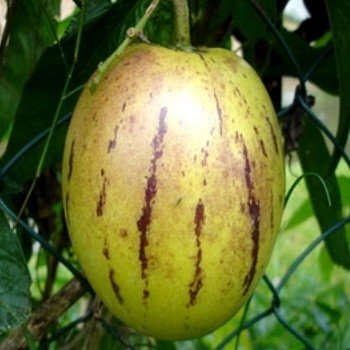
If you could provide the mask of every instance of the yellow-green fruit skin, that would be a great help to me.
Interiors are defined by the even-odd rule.
[[[130,45],[111,66],[93,94],[87,85],[75,109],[67,135],[63,161],[63,198],[67,223],[74,250],[91,285],[109,309],[127,325],[144,334],[162,339],[185,339],[199,337],[214,330],[232,317],[249,297],[263,274],[271,253],[280,224],[284,192],[284,173],[282,139],[274,111],[267,93],[260,80],[251,67],[235,54],[223,49],[205,49],[188,53],[146,44]]]

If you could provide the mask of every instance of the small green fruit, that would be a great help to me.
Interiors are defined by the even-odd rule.
[[[191,52],[183,52],[145,44],[130,45],[110,67],[94,94],[86,87],[76,107],[67,136],[63,162],[63,192],[66,217],[74,249],[90,283],[109,309],[127,325],[142,333],[161,339],[182,339],[198,337],[214,330],[232,317],[249,297],[263,274],[271,253],[280,224],[284,191],[284,173],[282,139],[274,111],[267,93],[257,75],[247,63],[233,53],[222,49],[207,49]]]

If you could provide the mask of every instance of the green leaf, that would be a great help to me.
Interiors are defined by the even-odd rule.
[[[328,205],[322,186],[318,180],[313,177],[306,177],[305,179],[311,203],[318,222],[320,227],[323,232],[330,228],[342,218],[342,206],[338,182],[334,174],[328,175],[328,169],[330,162],[330,156],[327,147],[320,131],[307,117],[305,117],[303,134],[300,139],[300,143],[298,153],[302,168],[304,172],[316,172],[324,179],[329,189],[329,193],[332,206]],[[345,229],[343,227],[330,236],[325,242],[328,252],[334,263],[342,266],[347,269],[350,269],[350,251]]]
[[[32,73],[36,63],[45,48],[50,45],[56,40],[52,31],[56,25],[56,23],[53,16],[57,14],[57,8],[60,2],[59,0],[49,0],[45,1],[31,0],[17,1],[10,2],[13,13],[8,21],[9,31],[9,40],[8,44],[2,53],[0,60],[0,140],[11,124],[16,112],[24,85]],[[43,7],[47,5],[47,10]]]
[[[222,0],[219,5],[216,14],[211,20],[210,27],[212,28],[216,28],[223,24],[233,13],[234,11],[234,6],[235,2],[230,0]]]
[[[336,137],[343,148],[345,148],[350,129],[350,101],[349,97],[350,93],[350,71],[349,67],[350,47],[350,43],[349,39],[350,35],[350,24],[349,20],[350,16],[350,2],[347,0],[328,0],[326,1],[333,38],[337,69],[337,74],[339,79],[340,97],[340,113],[337,133]],[[340,153],[335,148],[332,158],[330,170],[332,173],[336,168],[340,158]]]
[[[176,346],[174,342],[170,341],[161,340],[157,340],[155,347],[155,349],[160,350],[176,350]]]
[[[58,44],[46,49],[39,61],[33,74],[25,87],[16,115],[13,131],[10,138],[6,153],[2,161],[3,165],[8,161],[29,142],[43,130],[50,126],[57,107],[67,74],[65,65],[62,59]],[[77,91],[69,97],[65,99],[61,116],[72,111],[83,86],[95,70],[100,62],[107,58],[124,39],[127,28],[134,25],[141,14],[140,9],[144,7],[145,0],[128,0],[118,1],[113,5],[109,0],[105,0],[99,3],[107,4],[99,11],[100,17],[96,18],[97,14],[90,10],[91,16],[86,18],[82,39],[79,59],[74,74],[70,91]],[[43,142],[40,142],[27,153],[11,170],[11,175],[19,183],[33,179],[43,146]],[[66,131],[67,123],[62,127],[58,128],[53,137],[45,163],[44,169],[61,158]],[[61,46],[68,63],[72,60],[75,42],[76,27],[73,20],[69,33],[61,40]]]
[[[319,257],[319,264],[320,274],[324,282],[328,282],[331,280],[332,274],[334,270],[335,265],[334,264],[330,258],[329,254],[328,254],[325,246],[322,246]]]
[[[249,40],[268,39],[271,35],[270,29],[267,24],[259,15],[255,9],[249,1],[231,1],[231,8],[233,19],[236,25],[244,37]],[[267,0],[260,3],[261,8],[274,23],[279,20],[278,15],[276,12],[277,2],[276,0]]]
[[[314,64],[317,60],[327,52],[332,45],[331,41],[323,47],[315,47],[311,46],[304,40],[294,33],[289,32],[284,29],[281,29],[281,34],[298,62],[304,75]],[[322,89],[332,94],[338,94],[339,92],[338,79],[334,51],[332,50],[322,61],[310,77],[310,81],[317,85]],[[272,45],[282,59],[279,64],[274,65],[267,70],[267,74],[273,74],[287,76],[296,76],[294,67],[292,66],[283,49],[279,43],[273,40]]]
[[[285,49],[273,33],[267,24],[257,13],[249,1],[232,1],[231,10],[235,25],[244,38],[243,45],[245,59],[257,70],[260,76],[296,76],[296,70],[286,53]],[[329,41],[325,46],[313,47],[306,41],[295,33],[290,32],[283,28],[279,28],[280,16],[276,13],[276,9],[280,4],[273,0],[261,2],[260,5],[264,11],[278,29],[281,36],[298,63],[302,72],[306,73],[324,53],[328,51],[333,42]],[[309,79],[321,88],[330,93],[337,94],[339,90],[338,85],[338,80],[336,68],[335,56],[333,50],[321,61]],[[279,57],[271,62],[271,48]],[[286,5],[282,4],[281,8]]]
[[[348,176],[337,176],[338,181],[342,196],[342,202],[343,202],[345,206],[350,206],[350,177]]]
[[[23,324],[29,316],[31,310],[30,297],[30,293],[29,289],[31,280],[27,266],[24,260],[23,254],[18,240],[15,234],[10,228],[6,219],[2,213],[0,213],[0,296],[0,335]]]
[[[297,210],[294,211],[292,216],[289,219],[287,224],[285,228],[285,230],[289,230],[293,228],[302,223],[312,216],[313,214],[310,202],[307,198],[298,206]]]
[[[316,299],[316,304],[323,312],[327,314],[327,315],[331,320],[332,322],[337,323],[341,320],[342,316],[342,313],[340,309],[339,310],[339,305],[330,305],[326,302],[320,299],[323,299],[319,297],[317,301]]]
[[[174,42],[174,23],[173,6],[172,1],[161,1],[159,4],[157,9],[152,20],[147,23],[145,30],[145,34],[148,39],[154,44],[158,44],[164,46],[169,47],[173,46]]]

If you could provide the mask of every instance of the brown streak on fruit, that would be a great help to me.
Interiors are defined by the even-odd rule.
[[[65,198],[65,203],[66,215],[66,219],[68,228],[68,230],[70,226],[69,211],[69,203],[70,199],[69,192],[67,192]]]
[[[238,143],[238,142],[242,142],[242,134],[237,131],[235,133],[234,139],[235,137],[235,142]]]
[[[260,143],[262,152],[265,157],[268,158],[265,147],[264,143],[262,139],[260,139]]]
[[[203,167],[207,165],[207,159],[209,154],[207,150],[204,148],[202,148],[201,151],[203,155],[203,160],[202,158],[201,164]]]
[[[104,207],[106,202],[106,190],[107,180],[105,176],[104,175],[104,171],[105,170],[101,169],[101,176],[103,176],[103,183],[102,188],[100,192],[99,197],[97,204],[96,211],[97,216],[102,216],[103,214]]]
[[[147,276],[148,259],[146,255],[146,248],[149,243],[147,235],[151,221],[154,201],[157,191],[157,178],[156,174],[157,168],[157,162],[161,157],[163,153],[163,140],[167,130],[165,120],[167,113],[167,108],[163,107],[160,112],[159,117],[157,134],[154,137],[151,144],[153,148],[153,156],[150,162],[150,166],[149,170],[150,174],[147,181],[145,192],[145,203],[142,209],[142,214],[137,223],[138,230],[141,234],[140,237],[139,258],[141,265],[141,276],[145,281],[146,285],[143,294],[145,300],[149,294],[147,289],[148,285]]]
[[[222,116],[222,110],[219,103],[218,97],[214,88],[213,86],[213,94],[215,101],[217,113],[219,121],[219,126],[220,134],[221,136],[223,131],[222,128],[222,121],[223,123]],[[210,74],[210,70],[208,65],[206,61],[201,53],[197,52],[198,55],[204,64]]]
[[[110,140],[109,143],[107,152],[110,153],[111,149],[114,149],[116,145],[116,140],[114,139],[112,140]]]
[[[205,214],[204,205],[200,198],[196,207],[194,220],[195,228],[196,242],[197,250],[197,254],[195,268],[195,272],[193,281],[189,285],[189,293],[190,299],[189,303],[186,307],[192,306],[195,304],[197,296],[199,292],[203,285],[203,280],[201,264],[202,259],[201,236],[204,223],[205,219]]]
[[[119,235],[123,238],[124,238],[128,237],[128,233],[127,230],[123,229],[121,229],[119,233]]]
[[[122,112],[124,112],[126,108],[126,102],[124,102],[122,106]]]
[[[265,116],[265,118],[268,124],[269,124],[270,130],[272,137],[275,150],[278,155],[278,147],[276,134],[274,132],[273,127],[270,120],[268,116]]]
[[[103,250],[103,254],[106,258],[108,261],[110,258],[109,251],[107,247],[104,247]]]
[[[222,128],[222,121],[223,123],[222,116],[222,112],[216,92],[214,91],[213,93],[216,105],[217,113],[219,121],[220,134],[221,136],[223,131]]]
[[[235,97],[241,96],[240,97],[242,96],[240,89],[236,86],[234,86],[233,91]]]
[[[224,62],[231,71],[232,69],[232,72],[237,73],[238,69],[237,71],[237,63],[236,61],[231,59],[232,58],[225,58]]]
[[[175,204],[175,208],[176,207],[181,204],[183,198],[181,197],[179,197],[176,202]]]
[[[199,52],[197,52],[198,55],[208,70],[208,68],[209,68],[207,63],[206,60],[205,60],[203,55]]]
[[[249,106],[248,107],[246,110],[245,118],[247,118],[251,116],[251,110]]]
[[[115,273],[114,269],[110,269],[109,273],[109,277],[112,288],[117,299],[120,304],[123,304],[123,299],[120,294],[120,288],[118,284],[116,282],[115,277]]]
[[[250,269],[244,280],[243,286],[245,288],[242,295],[246,295],[253,280],[256,272],[256,268],[258,259],[259,247],[259,239],[260,231],[259,233],[260,219],[260,204],[256,199],[254,195],[254,185],[251,178],[251,167],[248,154],[247,147],[243,141],[243,153],[245,162],[245,166],[244,171],[246,184],[248,192],[248,199],[247,203],[249,211],[249,215],[251,219],[252,226],[251,237],[253,244],[252,255],[252,264]]]
[[[107,148],[107,153],[110,153],[111,150],[114,149],[117,143],[117,137],[119,128],[119,124],[117,124],[114,129],[114,135],[113,139],[109,140],[108,149]]]
[[[75,140],[73,139],[70,150],[68,166],[68,171],[67,180],[70,181],[72,174],[73,168],[74,152]]]
[[[109,250],[107,244],[107,240],[105,237],[104,241],[103,254],[106,258],[108,260],[110,260]]]

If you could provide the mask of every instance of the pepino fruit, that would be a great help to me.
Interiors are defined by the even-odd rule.
[[[127,325],[144,334],[163,339],[184,339],[198,337],[214,330],[232,317],[249,297],[262,276],[270,256],[280,224],[284,191],[284,173],[282,139],[272,104],[263,85],[251,67],[235,54],[223,49],[204,49],[187,52],[146,44],[132,44],[110,66],[95,92],[85,88],[74,112],[66,141],[63,163],[63,195],[66,218],[74,250],[92,286],[109,309]]]

